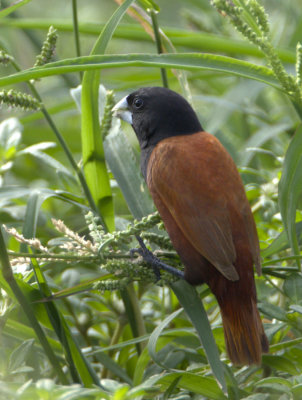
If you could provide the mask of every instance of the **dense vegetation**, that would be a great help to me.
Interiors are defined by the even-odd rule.
[[[0,12],[0,100],[2,104],[0,130],[0,238],[1,286],[0,399],[225,399],[302,399],[302,286],[300,245],[302,224],[301,204],[302,182],[302,47],[298,42],[302,35],[301,1],[264,0],[263,7],[255,0],[221,0],[151,1],[38,1],[22,0],[18,2],[2,1]],[[137,87],[167,84],[191,101],[204,127],[219,138],[232,155],[241,173],[256,221],[262,252],[263,275],[256,278],[260,310],[271,346],[262,366],[235,368],[227,359],[220,316],[215,299],[205,286],[194,289],[164,273],[157,282],[153,272],[132,249],[138,246],[135,235],[139,234],[164,262],[182,268],[157,215],[139,170],[138,145],[131,129],[112,117],[111,109],[115,101]]]

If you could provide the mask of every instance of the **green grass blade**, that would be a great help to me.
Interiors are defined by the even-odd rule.
[[[230,37],[224,37],[213,33],[201,32],[165,27],[164,32],[171,41],[174,46],[181,47],[202,52],[213,52],[234,55],[240,55],[264,58],[263,53],[255,46],[249,43],[245,40],[241,40]],[[23,18],[21,19],[4,19],[0,21],[0,25],[34,30],[35,29],[48,31],[49,26],[53,26],[61,32],[73,32],[73,25],[65,20],[55,19],[40,19]],[[136,42],[152,42],[152,38],[145,31],[141,26],[132,24],[120,24],[114,33],[112,38],[123,39]],[[102,24],[90,22],[79,22],[79,30],[81,34],[99,35],[103,28]],[[285,62],[294,64],[296,60],[296,56],[295,51],[285,48],[279,48],[277,52],[281,60]]]
[[[171,285],[172,288],[179,301],[195,328],[198,334],[211,367],[214,375],[225,393],[227,389],[224,374],[223,365],[220,360],[219,354],[206,313],[201,300],[199,297],[195,288],[183,280],[179,280]]]
[[[30,324],[34,330],[40,343],[44,351],[56,373],[59,379],[63,384],[67,384],[68,381],[53,350],[48,341],[47,338],[38,321],[31,305],[21,290],[16,281],[13,274],[10,264],[4,240],[2,233],[0,228],[0,262],[2,269],[3,276],[6,281],[9,285],[15,296],[19,304],[27,318]]]
[[[287,231],[282,231],[274,240],[269,246],[262,250],[261,249],[261,254],[262,258],[266,258],[274,255],[288,248],[289,246],[288,238],[286,232]],[[301,243],[302,235],[302,221],[301,221],[297,223],[296,224],[296,231],[298,236],[299,242],[300,243]]]
[[[162,332],[165,328],[166,326],[170,324],[171,321],[175,318],[183,311],[182,309],[178,309],[162,321],[159,326],[156,327],[152,333],[149,339],[148,345],[148,349],[150,356],[153,360],[155,362],[164,369],[169,369],[164,365],[162,364],[158,357],[156,350],[156,345],[159,338]]]
[[[117,127],[117,129],[113,129],[105,139],[104,144],[106,159],[112,172],[120,187],[131,213],[136,219],[140,219],[154,211],[154,206],[143,178],[140,172],[140,168],[139,163],[127,138],[123,132]]]
[[[32,0],[19,0],[12,5],[8,7],[7,7],[0,11],[0,18],[6,17],[7,16],[17,10],[17,9],[30,2]]]
[[[278,198],[280,210],[285,229],[287,233],[290,245],[294,254],[299,255],[299,247],[296,229],[296,212],[302,193],[302,125],[300,125],[293,138],[286,153],[283,168],[282,175],[279,184],[279,193]],[[298,257],[296,261],[299,268],[300,268],[300,261]]]
[[[99,379],[91,366],[83,354],[80,348],[77,344],[71,333],[68,325],[63,315],[59,311],[54,302],[51,301],[43,303],[50,321],[55,332],[63,347],[66,357],[69,369],[75,383],[81,383],[86,387],[91,387],[94,385],[99,385]],[[36,278],[40,288],[41,294],[44,297],[50,297],[52,293],[36,260],[32,258],[32,264],[34,268]]]
[[[100,134],[100,129],[99,116],[98,112],[99,108],[98,103],[99,95],[100,75],[98,70],[86,71],[83,78],[81,103],[82,113],[82,127],[81,131],[82,137],[82,149],[84,170],[87,182],[104,223],[109,232],[115,229],[113,201],[106,164],[103,146],[103,139]],[[114,13],[103,29],[93,48],[91,55],[104,54],[108,44],[118,24],[133,0],[126,0]]]
[[[115,361],[108,355],[104,353],[99,353],[94,357],[97,358],[100,363],[114,375],[118,377],[124,382],[125,382],[130,385],[134,384],[133,383],[132,380],[124,369]]]
[[[195,394],[199,394],[204,398],[214,400],[222,400],[227,398],[222,392],[217,384],[214,379],[206,377],[201,376],[196,373],[190,372],[183,372],[179,373],[175,372],[170,374],[166,374],[155,383],[163,385],[166,390],[177,377],[181,378],[177,384],[178,388],[179,387],[189,391]]]
[[[195,71],[209,70],[243,77],[259,81],[281,90],[280,84],[276,79],[273,73],[269,68],[229,57],[210,54],[186,53],[179,53],[177,54],[138,54],[116,55],[102,55],[88,56],[49,63],[41,67],[28,69],[5,77],[0,78],[0,87],[22,82],[32,79],[37,79],[50,76],[80,71],[114,68],[135,67],[163,67]]]
[[[23,227],[23,236],[28,239],[34,238],[35,237],[39,211],[41,206],[45,199],[51,196],[50,194],[43,194],[38,191],[33,191],[30,195],[27,202],[25,215]],[[20,252],[26,252],[28,246],[23,243],[20,246]]]

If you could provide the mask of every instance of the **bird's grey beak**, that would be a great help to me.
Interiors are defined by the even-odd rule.
[[[127,122],[132,125],[132,114],[129,109],[127,101],[127,96],[126,96],[121,100],[113,107],[112,112],[113,110],[113,115]]]

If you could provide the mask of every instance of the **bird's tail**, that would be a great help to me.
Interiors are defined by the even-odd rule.
[[[269,345],[268,340],[265,334],[255,300],[251,298],[238,302],[238,299],[229,298],[220,303],[225,337],[227,351],[230,359],[235,365],[242,365],[261,364],[261,354],[269,352]]]

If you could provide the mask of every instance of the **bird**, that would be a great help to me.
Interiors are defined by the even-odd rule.
[[[261,265],[259,241],[254,219],[239,172],[231,156],[218,139],[213,135],[204,131],[194,110],[186,99],[172,90],[162,87],[142,87],[126,96],[116,104],[113,110],[114,115],[131,124],[139,143],[141,151],[140,161],[141,171],[157,209],[162,219],[172,243],[184,266],[184,279],[192,285],[200,285],[206,283],[216,298],[220,308],[227,353],[233,365],[261,365],[263,353],[269,352],[269,345],[258,310],[254,270],[261,276]]]

